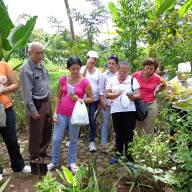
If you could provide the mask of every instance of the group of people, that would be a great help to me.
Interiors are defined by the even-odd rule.
[[[130,65],[125,61],[119,62],[118,58],[115,54],[108,57],[108,69],[103,73],[95,66],[99,57],[97,52],[91,50],[87,54],[87,63],[83,66],[79,57],[75,56],[70,57],[67,62],[67,68],[70,73],[59,78],[57,93],[55,99],[55,105],[54,112],[52,114],[50,98],[50,84],[48,74],[43,63],[44,46],[38,42],[31,42],[28,47],[29,58],[22,66],[20,70],[20,85],[22,94],[27,111],[27,115],[29,131],[29,144],[30,166],[25,166],[23,159],[20,153],[19,146],[17,139],[15,125],[15,116],[9,94],[19,88],[16,78],[15,72],[11,70],[8,64],[4,62],[0,62],[0,76],[4,76],[8,79],[0,89],[0,103],[3,103],[6,115],[6,126],[0,128],[0,132],[7,147],[13,171],[18,172],[30,172],[37,168],[41,159],[48,157],[47,150],[51,139],[53,123],[54,125],[52,140],[52,149],[51,162],[47,165],[48,171],[56,168],[59,164],[61,144],[66,131],[68,132],[70,141],[68,155],[68,159],[69,167],[74,174],[77,169],[76,160],[80,126],[71,123],[71,117],[75,104],[79,100],[87,105],[89,120],[89,138],[88,147],[90,152],[96,152],[96,114],[99,105],[103,118],[101,132],[101,138],[102,152],[107,152],[108,147],[107,143],[107,139],[109,123],[111,116],[115,133],[115,144],[116,152],[113,158],[109,162],[111,165],[117,163],[120,157],[124,154],[128,161],[133,161],[131,154],[128,153],[128,144],[133,141],[135,127],[138,135],[146,134],[153,135],[155,119],[157,116],[157,104],[155,92],[165,88],[165,83],[157,73],[158,63],[155,59],[151,58],[146,59],[143,63],[143,69],[131,75],[129,73]],[[143,100],[147,106],[148,114],[147,118],[143,121],[137,122],[136,117],[136,110],[134,101],[139,99]],[[125,147],[125,153],[122,152]]]

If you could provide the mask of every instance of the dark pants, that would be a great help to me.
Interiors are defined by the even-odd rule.
[[[128,150],[128,144],[133,141],[133,135],[134,135],[133,131],[135,127],[136,121],[136,112],[132,112],[133,111],[129,112],[122,112],[112,113],[113,126],[116,134],[116,148],[117,152],[118,152],[123,155],[123,147],[125,147],[125,156],[128,158],[130,158],[130,155],[127,154]]]
[[[1,134],[7,148],[8,152],[11,162],[11,167],[14,172],[18,172],[22,170],[24,166],[24,161],[20,153],[20,149],[17,138],[16,131],[16,122],[15,113],[12,107],[7,108],[9,109],[5,109],[6,115],[6,127],[1,127],[0,130],[0,134]]]
[[[88,109],[89,123],[90,127],[89,134],[89,142],[93,142],[95,141],[96,133],[96,111],[99,103],[99,99],[98,101],[94,101],[94,102],[88,105]]]
[[[30,116],[29,119],[29,147],[30,159],[32,160],[39,159],[40,155],[41,157],[45,157],[47,154],[47,149],[49,145],[51,139],[52,125],[52,115],[51,104],[49,100],[47,99],[43,100],[34,100],[34,103],[38,112],[40,115],[40,119],[36,120],[33,120]]]

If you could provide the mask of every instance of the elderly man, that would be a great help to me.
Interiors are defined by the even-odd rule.
[[[29,149],[31,164],[35,164],[38,163],[41,157],[43,158],[47,157],[47,149],[51,138],[52,122],[52,115],[50,99],[49,100],[50,94],[50,89],[48,75],[45,68],[44,64],[42,62],[44,51],[44,47],[41,43],[37,42],[31,42],[28,47],[29,59],[22,66],[20,72],[21,87],[22,93],[27,110],[28,119],[29,125]]]

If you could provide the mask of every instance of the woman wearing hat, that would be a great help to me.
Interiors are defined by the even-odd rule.
[[[88,105],[90,129],[89,132],[89,148],[90,152],[95,152],[96,150],[95,140],[96,134],[96,113],[100,98],[102,86],[102,78],[103,78],[102,74],[99,69],[95,67],[98,56],[97,52],[93,51],[89,51],[87,54],[87,63],[86,65],[81,67],[81,71],[80,71],[83,76],[87,78],[90,83],[93,93],[94,102]]]

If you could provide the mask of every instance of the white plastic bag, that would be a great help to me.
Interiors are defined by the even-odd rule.
[[[71,124],[76,125],[85,125],[89,124],[89,119],[87,109],[85,104],[82,100],[82,103],[78,100],[75,104],[72,114],[71,119]]]
[[[0,104],[0,127],[6,127],[6,116],[4,106],[1,102]]]
[[[120,101],[121,105],[122,108],[126,108],[129,104],[129,99],[127,95],[125,94],[127,93],[123,93],[120,97]]]

